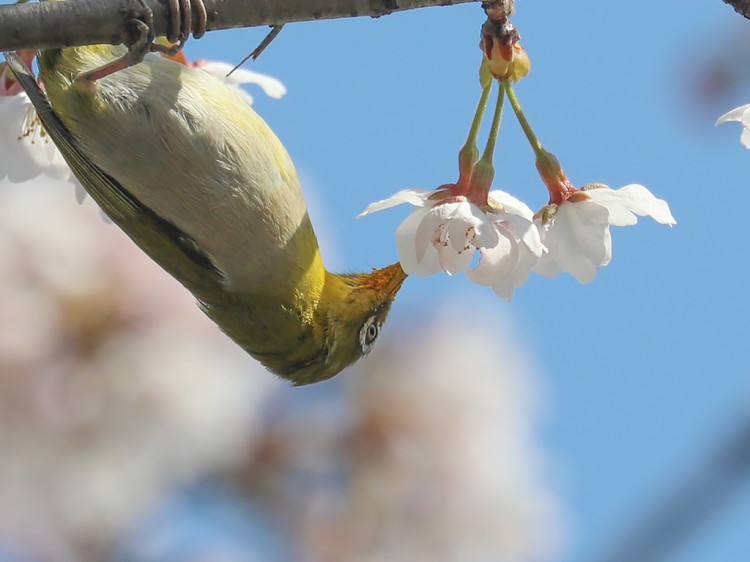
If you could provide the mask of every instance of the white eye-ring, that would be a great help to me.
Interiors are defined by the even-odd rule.
[[[359,340],[363,354],[369,353],[373,345],[379,334],[380,326],[376,321],[375,316],[372,316],[367,319],[362,328],[359,335]]]

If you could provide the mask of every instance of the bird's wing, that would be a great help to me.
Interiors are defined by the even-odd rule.
[[[4,56],[19,83],[29,97],[44,127],[74,173],[86,190],[112,220],[119,226],[151,257],[200,298],[200,294],[210,286],[223,282],[222,272],[186,233],[145,206],[119,183],[93,163],[79,147],[77,142],[55,112],[31,71],[15,52],[5,52]]]

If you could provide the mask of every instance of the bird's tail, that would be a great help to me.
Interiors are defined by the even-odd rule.
[[[17,53],[13,52],[3,52],[4,56],[9,67],[13,72],[17,81],[29,98],[43,122],[45,124],[45,118],[55,117],[50,104],[31,70]]]

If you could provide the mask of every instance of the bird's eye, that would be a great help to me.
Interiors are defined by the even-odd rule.
[[[367,354],[371,349],[374,342],[377,338],[379,334],[380,326],[377,322],[375,317],[372,316],[367,319],[360,332],[360,338],[359,338],[363,354]]]

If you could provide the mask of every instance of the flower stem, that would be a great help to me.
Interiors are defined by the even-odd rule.
[[[534,133],[520,106],[510,82],[506,79],[501,82],[520,124],[536,156],[536,167],[549,192],[551,204],[559,204],[569,199],[576,189],[567,177],[555,155],[545,149]]]
[[[476,141],[491,87],[491,81],[483,90],[478,104],[466,142],[459,152],[459,178],[453,190],[456,195],[462,194],[468,188],[474,166],[479,156],[479,152],[476,143]]]
[[[488,199],[488,195],[495,173],[493,162],[494,153],[501,119],[505,95],[502,87],[498,87],[498,94],[492,122],[486,145],[482,157],[474,165],[466,197],[473,203],[482,209],[487,206]]]
[[[483,155],[481,160],[485,160],[490,163],[492,162],[494,154],[496,142],[502,115],[505,95],[503,88],[499,88],[496,104],[490,131]]]
[[[474,116],[468,137],[464,148],[476,145],[476,141],[484,112],[489,96],[491,88],[491,82],[487,87],[483,88],[479,103]]]
[[[510,103],[523,130],[526,137],[537,157],[543,157],[546,152],[534,132],[525,116],[512,88],[509,80],[505,79],[500,82],[507,95]]]

